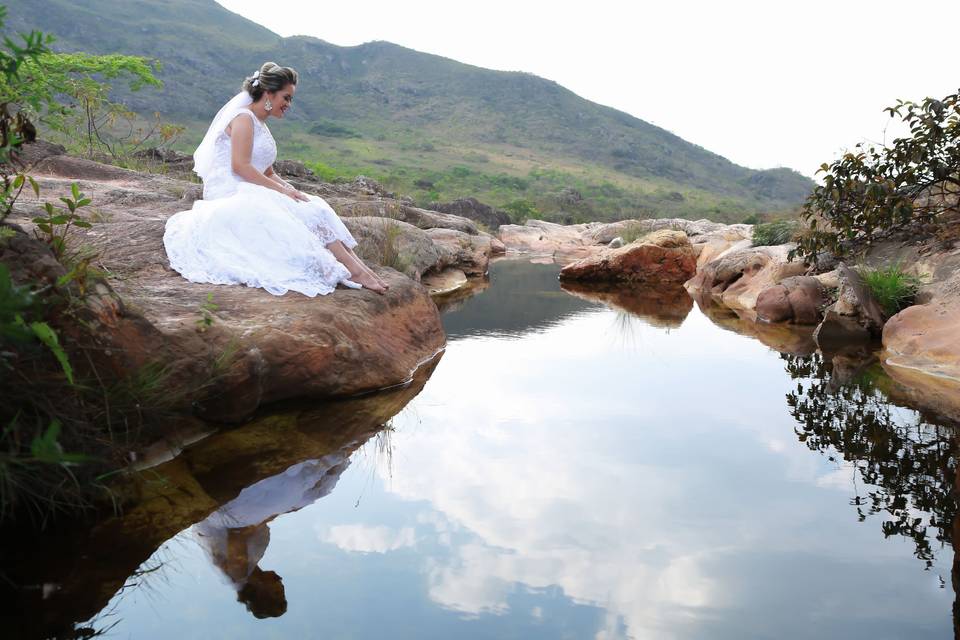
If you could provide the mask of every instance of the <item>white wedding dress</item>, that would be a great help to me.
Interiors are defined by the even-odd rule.
[[[356,247],[356,241],[327,202],[313,195],[308,202],[295,200],[277,191],[245,181],[233,172],[231,166],[231,140],[225,128],[237,117],[248,117],[253,121],[254,131],[251,164],[260,171],[266,171],[276,160],[276,144],[268,128],[247,107],[250,103],[249,96],[243,91],[220,110],[195,155],[195,171],[204,179],[203,199],[195,202],[192,209],[174,214],[167,220],[163,241],[171,267],[191,282],[218,284],[242,284],[263,289],[276,296],[293,290],[310,297],[331,293],[339,283],[352,288],[361,287],[350,280],[350,272],[325,246],[339,239],[349,248]]]

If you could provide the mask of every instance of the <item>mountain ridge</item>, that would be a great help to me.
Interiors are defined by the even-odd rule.
[[[174,0],[161,5],[141,0],[91,0],[80,6],[66,0],[12,0],[8,30],[40,29],[56,34],[58,49],[142,55],[163,61],[164,90],[123,95],[133,109],[146,113],[160,110],[166,117],[191,124],[193,134],[239,87],[240,81],[268,58],[297,68],[302,78],[293,117],[291,152],[305,159],[319,159],[326,165],[365,169],[395,186],[418,190],[418,200],[442,195],[467,196],[472,185],[486,188],[484,195],[501,205],[513,197],[535,196],[543,209],[552,206],[549,196],[566,182],[607,218],[636,213],[725,217],[796,208],[812,187],[812,181],[789,168],[750,170],[635,116],[583,98],[556,82],[524,71],[496,71],[380,40],[344,47],[306,35],[283,37],[208,0]],[[495,185],[500,174],[518,178],[512,186]],[[456,166],[473,174],[467,178],[450,175]]]

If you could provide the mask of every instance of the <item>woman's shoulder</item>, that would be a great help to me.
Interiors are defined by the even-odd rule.
[[[236,112],[234,116],[231,120],[231,122],[235,122],[239,119],[243,119],[244,117],[248,117],[253,124],[257,124],[259,120],[256,116],[250,109],[244,108],[239,108]]]
[[[244,108],[238,109],[225,128],[224,133],[229,137],[233,131],[233,126],[237,123],[250,122],[253,131],[256,132],[257,128],[258,119],[254,113],[248,109]]]

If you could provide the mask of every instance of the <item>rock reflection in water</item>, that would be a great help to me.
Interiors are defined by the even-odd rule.
[[[290,408],[254,420],[245,426],[215,434],[185,450],[180,456],[133,479],[136,496],[121,514],[93,524],[59,527],[39,537],[5,540],[0,572],[4,577],[0,613],[6,629],[20,629],[27,638],[60,638],[89,637],[97,632],[90,626],[77,626],[90,619],[100,620],[100,633],[116,622],[106,608],[109,602],[134,589],[149,588],[149,579],[162,580],[163,566],[145,564],[162,544],[190,526],[211,560],[237,590],[238,598],[257,617],[282,615],[287,606],[281,577],[257,567],[269,541],[269,523],[281,514],[299,509],[328,494],[349,462],[351,454],[373,437],[380,437],[386,424],[420,392],[439,360],[435,360],[419,370],[410,385],[387,392],[300,409]]]
[[[711,301],[697,300],[697,304],[702,313],[716,325],[726,330],[753,337],[765,345],[778,352],[799,355],[809,355],[818,349],[813,337],[814,327],[783,324],[774,324],[759,322],[748,315],[741,316],[734,310]]]
[[[565,282],[560,285],[562,290],[583,300],[601,303],[616,310],[626,312],[654,327],[665,328],[675,328],[681,325],[693,306],[693,300],[683,287],[671,287],[659,289],[652,289],[648,287],[602,284],[585,284],[573,282]]]

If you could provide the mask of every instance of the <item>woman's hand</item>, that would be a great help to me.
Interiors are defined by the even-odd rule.
[[[299,201],[309,201],[308,196],[294,188],[289,186],[281,191],[281,192],[293,199]]]

